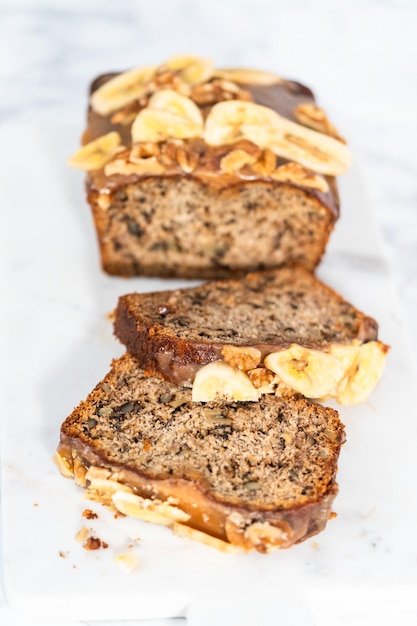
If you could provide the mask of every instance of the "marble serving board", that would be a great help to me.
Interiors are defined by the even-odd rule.
[[[2,206],[8,206],[5,243],[7,255],[6,361],[8,366],[2,421],[2,507],[4,584],[8,602],[33,619],[68,620],[111,620],[186,616],[189,625],[276,623],[273,617],[279,615],[281,624],[326,624],[353,614],[386,615],[417,610],[417,546],[415,540],[417,512],[417,419],[414,393],[417,384],[398,307],[359,176],[354,169],[340,181],[343,211],[318,274],[348,299],[379,321],[381,339],[392,346],[382,382],[365,405],[339,409],[348,437],[340,458],[338,479],[340,491],[334,505],[337,517],[329,523],[325,532],[289,550],[267,555],[228,555],[172,535],[169,530],[127,518],[117,519],[102,507],[82,499],[83,491],[60,475],[52,462],[61,422],[107,372],[110,360],[124,352],[113,336],[109,316],[119,295],[135,290],[145,291],[182,285],[185,281],[111,278],[101,272],[91,217],[83,195],[83,174],[66,168],[66,158],[76,146],[78,126],[42,119],[35,124],[15,122],[1,132],[0,164],[4,177]],[[107,549],[86,552],[74,536],[85,525],[109,545]],[[129,574],[117,568],[115,555],[136,552],[140,566]],[[87,521],[81,514],[88,507],[97,512],[98,519]],[[31,163],[22,180],[22,145],[25,163]]]

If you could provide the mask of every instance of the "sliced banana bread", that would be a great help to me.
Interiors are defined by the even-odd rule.
[[[228,403],[220,400],[205,404],[192,402],[191,392],[159,378],[145,376],[136,359],[128,354],[113,362],[112,370],[61,426],[61,437],[55,459],[63,474],[87,489],[86,495],[125,513],[172,527],[174,531],[227,550],[231,546],[262,552],[289,547],[324,529],[331,512],[331,506],[337,491],[335,477],[340,449],[344,439],[344,430],[336,411],[296,396],[287,400],[265,395],[258,403]]]
[[[249,70],[218,70],[208,60],[197,57],[174,57],[162,65],[141,67],[121,74],[108,74],[98,77],[92,84],[87,128],[83,138],[83,146],[70,160],[70,164],[88,171],[87,192],[97,232],[103,268],[107,273],[126,276],[145,275],[220,278],[241,275],[252,270],[278,266],[291,259],[312,270],[320,260],[339,213],[339,200],[334,176],[345,172],[350,162],[349,152],[322,109],[316,106],[312,92],[307,87],[269,73]]]
[[[147,372],[162,375],[176,384],[188,386],[194,383],[194,400],[207,400],[221,392],[220,380],[227,386],[230,378],[230,396],[239,399],[232,387],[246,384],[240,372],[238,381],[233,375],[232,367],[242,370],[248,379],[246,385],[249,395],[242,394],[244,399],[258,399],[254,387],[266,392],[295,390],[308,397],[319,398],[334,396],[343,404],[362,402],[373,389],[382,373],[387,347],[378,340],[378,327],[376,321],[362,313],[333,290],[301,267],[283,267],[278,269],[248,274],[245,278],[207,283],[196,287],[161,292],[124,295],[119,300],[115,317],[115,334],[139,360]],[[201,367],[219,360],[229,364],[232,368],[208,368],[203,375]],[[202,395],[196,388],[196,381],[206,388]]]

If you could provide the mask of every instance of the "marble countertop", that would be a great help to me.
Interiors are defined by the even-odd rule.
[[[352,0],[348,3],[329,0],[295,0],[290,3],[279,0],[213,0],[204,3],[190,0],[114,1],[106,0],[3,0],[0,10],[0,127],[18,123],[43,123],[47,120],[83,127],[87,88],[92,77],[105,71],[163,60],[176,52],[189,52],[209,56],[224,66],[249,66],[268,69],[310,85],[332,120],[349,140],[379,231],[387,261],[401,306],[412,355],[417,363],[417,170],[414,142],[417,138],[417,3],[413,0]],[[22,623],[3,605],[4,625],[9,626]],[[25,170],[30,167],[22,144],[22,163]],[[70,151],[78,144],[76,136]],[[3,212],[14,209],[2,206]]]

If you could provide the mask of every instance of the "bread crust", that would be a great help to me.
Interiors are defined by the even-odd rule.
[[[87,178],[87,200],[91,208],[96,229],[102,267],[109,274],[129,277],[137,275],[213,279],[243,276],[247,272],[281,265],[288,262],[298,262],[313,271],[321,259],[339,214],[339,199],[335,177],[326,177],[327,191],[307,187],[294,181],[278,181],[259,171],[248,174],[222,172],[221,157],[234,148],[262,152],[248,140],[225,146],[209,146],[201,138],[161,144],[165,171],[162,175],[120,174],[106,175],[104,168],[90,172]],[[295,81],[282,81],[275,86],[243,85],[255,102],[271,108],[287,118],[294,120],[294,110],[299,103],[314,102],[312,91]],[[131,146],[130,123],[115,123],[113,115],[100,115],[89,107],[87,128],[82,143],[87,143],[111,131],[118,131],[126,148]],[[190,171],[184,171],[174,155],[180,142],[182,153],[199,164]],[[116,73],[101,75],[92,83],[91,94]],[[190,228],[185,228],[181,217],[186,209]],[[284,159],[278,159],[278,165],[289,163]],[[206,107],[202,107],[203,115],[207,115]],[[118,153],[114,158],[125,158]],[[256,233],[256,245],[252,234]]]
[[[279,269],[249,274],[244,279],[207,283],[197,287],[143,294],[130,294],[120,297],[115,313],[114,334],[139,361],[147,372],[162,376],[176,384],[191,385],[196,372],[204,364],[222,359],[222,350],[225,345],[252,346],[259,348],[263,358],[269,353],[283,349],[294,343],[310,348],[324,350],[334,343],[344,344],[377,340],[378,326],[375,320],[364,314],[331,289],[301,267],[284,267]],[[304,318],[300,318],[300,311],[304,311]]]
[[[323,530],[331,514],[331,506],[338,489],[335,479],[339,452],[345,437],[337,412],[297,397],[285,401],[279,398],[266,397],[259,403],[213,403],[209,406],[190,402],[190,393],[162,380],[146,377],[132,356],[127,354],[114,362],[110,372],[62,425],[58,453],[65,463],[69,473],[81,468],[97,467],[107,469],[111,480],[129,487],[139,496],[155,501],[170,502],[190,516],[185,525],[247,550],[267,552],[276,547],[287,548]],[[225,439],[218,431],[219,426],[205,419],[217,406],[232,424],[230,436]],[[248,528],[261,525],[274,535],[276,544],[249,540]],[[174,406],[158,401],[166,393],[172,394]],[[236,466],[233,475],[224,460],[233,457]],[[258,457],[253,467],[245,458],[256,452]],[[257,436],[262,436],[266,443],[259,448],[256,444]],[[182,461],[178,454],[182,448],[188,452]],[[264,475],[266,484],[252,482]],[[183,393],[181,405],[176,406],[178,395]],[[202,424],[206,430],[205,438],[201,439]],[[291,472],[296,470],[298,478],[291,478]],[[268,423],[271,431],[262,434]],[[277,529],[282,532],[276,540]]]

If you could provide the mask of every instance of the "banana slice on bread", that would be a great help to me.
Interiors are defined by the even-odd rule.
[[[338,175],[346,172],[351,164],[351,153],[343,143],[324,134],[302,126],[283,117],[271,109],[254,103],[234,100],[222,102],[214,105],[206,120],[204,138],[208,144],[217,145],[233,143],[246,138],[262,148],[269,148],[278,156],[300,163],[318,173],[329,175]]]
[[[219,397],[237,401],[248,400],[253,401],[258,400],[261,394],[275,392],[281,394],[283,388],[288,395],[288,390],[299,393],[308,398],[315,399],[335,398],[342,405],[358,404],[366,400],[376,386],[383,372],[388,349],[386,345],[378,341],[373,341],[360,345],[332,345],[328,351],[315,350],[295,344],[286,349],[271,353],[265,357],[263,364],[247,373],[221,360],[203,366],[197,373],[194,381],[192,395],[193,401],[208,402]]]
[[[203,119],[199,109],[192,100],[170,89],[166,89],[155,93],[150,99],[147,107],[140,112],[133,123],[131,131],[133,142],[161,142],[170,138],[183,139],[201,136],[203,132]]]

